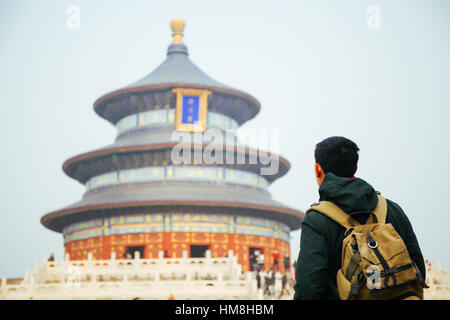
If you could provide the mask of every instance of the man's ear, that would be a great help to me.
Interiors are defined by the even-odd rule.
[[[324,173],[322,167],[319,165],[321,164],[315,163],[315,172],[316,178],[321,179],[324,175]]]
[[[317,184],[320,186],[321,185],[323,180],[325,176],[325,174],[320,164],[316,163],[315,164],[315,172]]]

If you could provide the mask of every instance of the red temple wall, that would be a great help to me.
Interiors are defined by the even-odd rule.
[[[250,247],[259,248],[263,251],[265,259],[265,268],[271,267],[273,263],[272,253],[277,249],[279,253],[279,270],[284,271],[283,258],[290,255],[289,243],[280,239],[270,237],[240,234],[218,233],[184,232],[163,232],[159,233],[144,233],[102,236],[87,239],[71,241],[65,244],[65,253],[69,254],[71,260],[82,260],[87,259],[88,253],[92,252],[93,259],[109,259],[112,252],[115,252],[117,258],[121,258],[125,254],[127,246],[144,246],[144,258],[157,258],[160,250],[167,250],[170,257],[182,257],[182,253],[185,249],[190,257],[190,245],[208,245],[211,252],[214,257],[224,257],[228,254],[228,250],[233,250],[234,254],[237,255],[238,263],[242,265],[244,271],[249,271],[249,251]]]

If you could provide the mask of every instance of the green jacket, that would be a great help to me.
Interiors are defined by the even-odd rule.
[[[296,279],[294,299],[301,300],[338,299],[328,283],[330,279],[336,285],[336,274],[341,265],[341,254],[345,228],[324,215],[316,211],[310,211],[303,220],[302,225],[300,248],[296,271]],[[342,178],[328,172],[325,177],[319,189],[320,201],[331,201],[347,213],[359,211],[372,211],[376,206],[378,201],[376,192],[372,186],[360,178]],[[388,208],[387,212],[386,223],[391,223],[405,243],[411,258],[417,265],[425,279],[425,263],[418,242],[411,225],[407,217],[399,205],[387,199]],[[367,213],[354,217],[360,223],[364,223],[367,218]]]

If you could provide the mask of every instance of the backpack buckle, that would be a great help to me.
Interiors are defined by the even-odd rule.
[[[378,247],[378,242],[376,240],[372,239],[370,239],[372,240],[368,242],[368,247],[372,249],[374,249]]]

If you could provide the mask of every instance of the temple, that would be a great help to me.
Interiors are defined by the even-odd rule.
[[[106,94],[93,103],[95,112],[117,128],[117,136],[114,143],[99,149],[70,158],[63,165],[64,173],[86,186],[86,191],[80,201],[59,210],[44,215],[40,221],[46,228],[63,234],[65,253],[72,260],[86,260],[91,253],[93,260],[109,259],[113,253],[118,259],[138,253],[141,258],[155,259],[162,250],[167,258],[181,258],[184,251],[191,257],[204,257],[207,250],[215,257],[225,257],[231,249],[245,272],[253,268],[249,259],[256,251],[264,254],[264,269],[273,265],[273,255],[276,251],[280,258],[290,257],[289,232],[300,228],[303,213],[273,200],[268,190],[271,183],[288,172],[291,164],[283,157],[247,147],[239,142],[235,134],[236,129],[257,115],[260,109],[258,100],[246,93],[223,84],[209,77],[189,59],[188,50],[183,40],[184,20],[174,18],[171,23],[173,39],[167,50],[167,57],[155,70],[140,80],[125,87]],[[194,153],[206,151],[210,129],[233,136],[224,143],[223,157],[234,161],[195,161]],[[180,163],[174,160],[174,150],[180,142],[173,139],[175,131],[193,136],[192,155],[183,154],[183,159],[191,160]],[[272,174],[261,174],[263,168],[273,161],[277,162],[277,171]],[[195,135],[203,135],[202,143],[196,143]],[[279,271],[285,267],[280,262]]]

